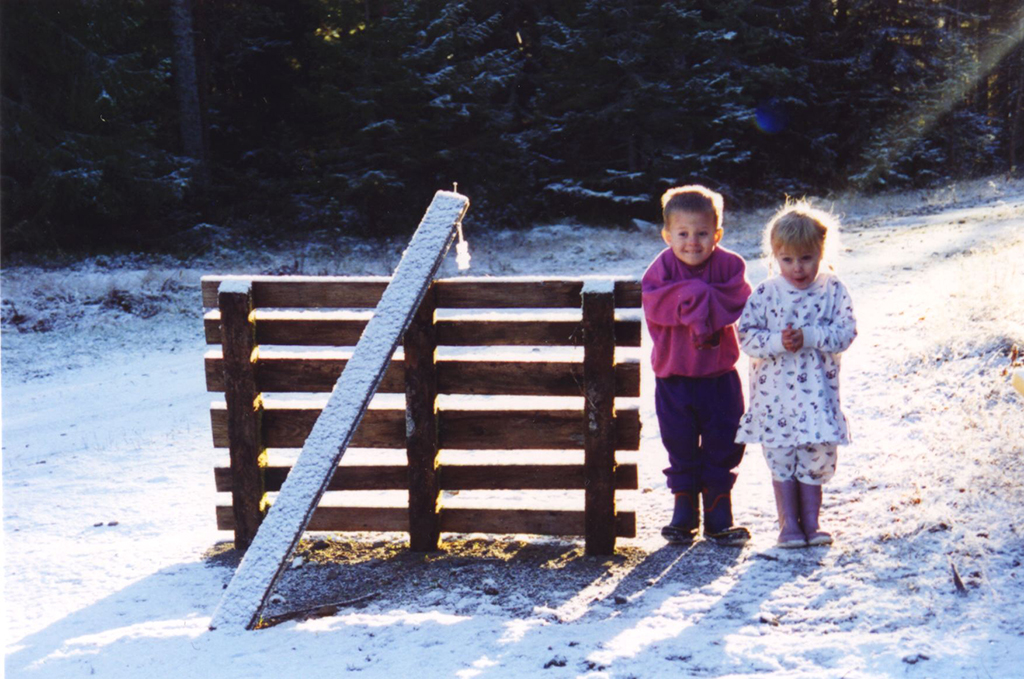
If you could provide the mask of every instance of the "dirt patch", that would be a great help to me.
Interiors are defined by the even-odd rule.
[[[429,611],[468,616],[492,613],[520,618],[538,617],[558,622],[576,621],[596,607],[624,608],[651,588],[671,581],[686,587],[698,587],[741,561],[742,551],[700,541],[689,547],[668,546],[650,552],[635,546],[620,547],[613,556],[587,556],[581,542],[539,539],[453,536],[444,539],[435,553],[411,553],[405,536],[401,534],[327,535],[302,540],[277,584],[263,613],[264,625],[336,614],[341,609],[361,609],[372,605],[375,610]],[[241,555],[224,542],[206,555],[209,565],[236,568]]]

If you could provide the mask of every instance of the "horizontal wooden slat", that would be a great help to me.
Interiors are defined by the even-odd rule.
[[[583,284],[582,279],[544,279],[459,278],[437,280],[438,308],[578,308],[581,304],[581,295]],[[615,284],[615,303],[618,308],[639,308],[641,304],[640,282],[635,280],[617,280]]]
[[[436,280],[439,308],[575,308],[579,305],[583,279],[544,279],[468,278]],[[348,278],[344,277],[256,276],[243,278],[253,281],[254,300],[257,307],[328,308],[375,308],[390,278],[385,277]],[[618,308],[639,308],[641,304],[640,282],[633,280],[617,280],[615,284],[615,303]],[[224,276],[209,276],[202,279],[203,307],[212,308],[217,306],[217,289]]]
[[[438,391],[443,394],[520,395],[582,396],[582,363],[569,361],[517,361],[511,360],[489,361],[461,360],[442,360],[437,362],[438,380]],[[637,397],[640,393],[640,365],[638,361],[624,361],[615,365],[616,397]]]
[[[437,343],[441,346],[581,346],[581,321],[514,320],[476,320],[470,319],[448,320],[437,320]],[[620,320],[615,322],[615,345],[622,347],[638,347],[641,343],[641,322],[637,320]]]
[[[212,308],[217,306],[217,292],[220,282],[224,280],[242,278],[253,281],[254,304],[258,307],[327,308],[374,308],[379,301],[391,277],[268,276],[241,277],[237,276],[207,276],[202,278],[201,284],[204,307]]]
[[[444,410],[439,413],[440,447],[467,450],[550,449],[579,449],[583,448],[583,409],[539,410],[475,410]],[[320,413],[320,408],[291,404],[266,406],[262,414],[264,444],[271,448],[301,448]],[[384,448],[405,448],[405,409],[385,409],[373,408],[368,411],[350,443],[351,447]],[[616,419],[616,450],[638,450],[640,431],[639,410],[634,406],[618,409]],[[213,439],[215,447],[228,447],[226,411],[221,403],[211,408]]]
[[[566,510],[441,508],[440,524],[442,532],[469,533],[556,535],[563,536],[580,536],[584,534],[584,511]],[[616,537],[635,537],[635,512],[616,512]]]
[[[334,474],[327,489],[331,491],[402,490],[408,488],[408,472],[405,466],[392,465],[358,466],[341,466]],[[278,492],[292,467],[271,465],[264,468],[265,489],[269,492]],[[216,491],[221,492],[231,492],[231,467],[214,467]]]
[[[332,390],[347,362],[346,358],[326,356],[296,357],[282,356],[261,356],[258,361],[256,374],[257,390],[261,392],[275,392],[326,393]],[[386,370],[378,389],[378,393],[404,393],[404,362],[400,359],[393,359]],[[219,392],[224,390],[223,360],[220,354],[212,352],[205,357],[207,391]]]
[[[526,534],[572,536],[583,535],[584,511],[553,510],[445,508],[440,511],[440,524],[442,532],[506,534]],[[403,507],[344,507],[320,506],[315,511],[306,531],[408,531],[408,510]],[[636,513],[627,511],[616,513],[616,537],[636,537]],[[234,520],[231,506],[216,506],[217,526],[219,530],[234,530]]]
[[[264,446],[274,448],[301,448],[320,413],[320,408],[287,405],[265,408],[262,418]],[[353,447],[382,448],[405,448],[405,410],[371,408],[366,412],[349,445]],[[222,402],[211,406],[211,421],[214,447],[228,448],[227,413]]]
[[[446,394],[515,395],[578,396],[582,394],[582,363],[570,361],[489,361],[444,359],[437,363],[439,392]],[[331,391],[347,362],[345,358],[327,355],[306,357],[294,356],[261,356],[257,364],[257,389],[262,392],[283,392],[323,393]],[[639,397],[640,385],[640,364],[636,361],[625,361],[616,364],[616,396]],[[404,393],[404,362],[400,359],[393,359],[378,390],[382,393]],[[208,391],[223,391],[223,361],[220,355],[212,352],[205,359]]]
[[[437,320],[437,343],[441,346],[575,346],[579,344],[580,322],[569,320],[503,320],[462,318]],[[273,318],[256,318],[256,340],[258,344],[298,346],[355,346],[368,320],[356,318],[317,318],[308,312],[296,312],[292,316],[282,313],[275,314]],[[620,320],[615,323],[616,347],[640,347],[642,333],[640,320]],[[208,344],[219,344],[221,340],[219,313],[215,309],[204,314],[205,339]]]
[[[322,506],[315,509],[306,531],[385,531],[406,532],[408,528],[408,509],[404,507],[338,507]],[[219,530],[229,531],[234,529],[234,518],[231,506],[218,505],[216,509],[217,525]]]
[[[584,466],[575,464],[553,465],[443,465],[439,471],[441,489],[446,490],[576,490],[585,488]],[[403,490],[408,488],[407,467],[398,465],[360,466],[339,466],[329,484],[327,491],[384,490]],[[636,463],[627,463],[616,466],[616,488],[620,490],[634,490],[638,488],[638,472]],[[268,492],[278,492],[291,468],[286,466],[267,466],[265,470],[265,487]],[[215,467],[216,491],[228,493],[231,489],[230,467]]]
[[[556,410],[510,411],[447,410],[440,413],[439,442],[442,449],[582,449],[584,445],[584,422],[583,411]],[[637,417],[631,418],[628,410],[622,410],[616,420],[616,450],[634,450],[638,448],[639,434],[639,411],[632,411]]]

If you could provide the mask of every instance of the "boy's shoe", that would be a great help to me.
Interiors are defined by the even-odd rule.
[[[719,545],[726,546],[740,546],[746,543],[750,538],[750,532],[746,527],[733,525],[730,489],[712,489],[706,488],[702,491],[704,511],[704,534],[705,538]]]
[[[822,502],[822,486],[798,482],[800,502],[800,513],[802,528],[807,540],[807,544],[811,546],[819,546],[832,544],[833,540],[832,535],[819,529],[819,515]]]
[[[773,488],[776,502],[780,531],[776,546],[787,549],[806,547],[808,543],[800,523],[800,493],[797,480],[778,481],[773,479]]]
[[[670,524],[662,528],[662,535],[670,544],[689,544],[694,541],[699,527],[700,517],[698,505],[698,495],[695,489],[676,492],[673,514]]]

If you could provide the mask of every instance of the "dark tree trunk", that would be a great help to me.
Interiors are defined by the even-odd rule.
[[[201,83],[202,79],[195,34],[192,0],[172,0],[170,7],[174,49],[173,59],[179,111],[181,144],[183,153],[195,162],[195,183],[200,190],[206,188],[209,182],[208,149]]]

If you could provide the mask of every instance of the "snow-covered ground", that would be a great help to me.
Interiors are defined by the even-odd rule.
[[[211,447],[198,281],[204,273],[387,274],[405,245],[324,238],[253,252],[233,250],[223,233],[212,236],[210,250],[186,260],[154,257],[94,258],[62,265],[12,264],[2,270],[3,324],[2,347],[5,666],[8,677],[327,677],[350,671],[370,676],[479,677],[580,676],[977,677],[1020,677],[1024,654],[1024,401],[1009,385],[1014,346],[1024,348],[1024,183],[992,179],[936,191],[877,197],[837,197],[830,202],[844,219],[843,251],[836,267],[854,295],[861,334],[843,360],[843,390],[856,441],[840,451],[839,472],[826,488],[823,521],[837,536],[833,547],[784,552],[773,548],[776,531],[769,478],[757,447],[749,447],[735,495],[736,517],[751,527],[755,539],[740,551],[698,543],[687,549],[666,546],[657,533],[671,507],[660,470],[665,464],[646,378],[639,492],[620,493],[620,505],[638,512],[639,533],[610,558],[582,557],[580,543],[523,537],[448,536],[440,556],[409,555],[400,536],[334,536],[314,549],[304,542],[305,566],[289,571],[278,588],[282,610],[345,601],[335,615],[288,622],[252,633],[206,630],[237,558],[220,544],[231,535],[215,531],[213,466],[222,454]],[[661,247],[656,225],[639,223],[614,232],[569,225],[541,226],[527,232],[488,232],[470,210],[465,226],[474,259],[470,274],[638,275]],[[766,274],[757,252],[765,212],[727,215],[725,244],[748,257],[752,281]],[[457,275],[452,252],[442,275]]]

